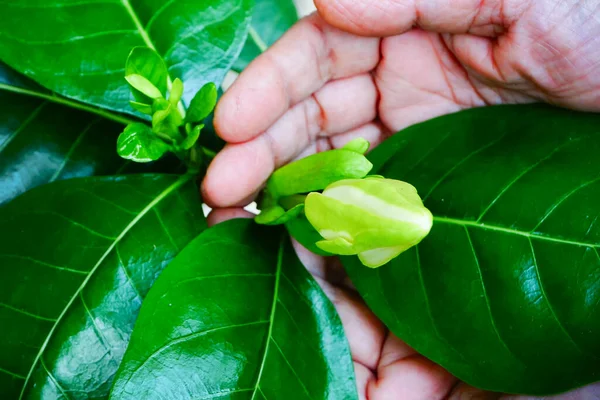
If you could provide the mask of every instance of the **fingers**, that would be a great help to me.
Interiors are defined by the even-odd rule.
[[[364,38],[340,31],[324,23],[320,17],[313,15],[302,20],[291,29],[274,45],[265,53],[259,57],[243,72],[221,100],[215,112],[215,125],[220,136],[225,140],[232,143],[239,143],[252,139],[267,129],[291,107],[307,98],[330,80],[354,76],[372,70],[378,62],[379,52],[379,39]]]
[[[390,131],[383,127],[381,123],[377,122],[371,122],[360,127],[341,134],[330,137],[326,137],[318,138],[302,151],[295,159],[300,159],[312,154],[342,147],[353,139],[360,138],[366,139],[370,143],[369,152],[378,145],[386,138],[390,135]]]
[[[353,77],[330,82],[319,91],[291,109],[261,135],[244,143],[228,145],[218,154],[209,167],[203,186],[203,198],[210,205],[221,207],[229,207],[233,205],[239,205],[240,201],[258,190],[276,168],[295,158],[319,136],[330,136],[366,125],[375,118],[378,95],[370,74],[363,74]]]
[[[354,362],[354,369],[358,395],[360,400],[368,400],[368,389],[370,385],[371,385],[375,378],[374,373],[369,369],[360,363]]]
[[[385,342],[377,371],[378,380],[372,382],[368,390],[368,398],[372,400],[391,400],[395,399],[418,400],[432,400],[445,398],[455,384],[457,380],[441,367],[420,355],[393,335],[389,334]]]
[[[359,35],[381,37],[390,36],[402,33],[416,26],[441,33],[470,33],[494,36],[502,32],[520,16],[528,6],[529,1],[515,0],[315,0],[316,5],[322,17],[330,24],[340,29]]]

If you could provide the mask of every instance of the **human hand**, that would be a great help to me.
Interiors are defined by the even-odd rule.
[[[296,158],[342,145],[359,135],[376,144],[390,134],[412,124],[458,110],[490,104],[545,101],[572,108],[595,111],[600,110],[600,24],[593,12],[600,4],[596,1],[556,0],[377,0],[317,0],[320,13],[302,20],[276,44],[249,66],[225,95],[217,108],[215,122],[219,134],[229,143],[212,163],[203,185],[204,199],[215,207],[239,207],[248,203],[274,169]],[[388,332],[360,300],[341,272],[326,260],[300,251],[301,258],[337,306],[346,330],[355,362],[359,392],[364,399],[433,399],[451,397],[496,398],[500,395],[480,391],[458,383],[450,374],[418,354]],[[593,385],[560,398],[588,399],[600,396],[600,385]],[[216,210],[210,217],[211,222],[242,215],[239,209]]]
[[[339,146],[356,136],[362,136],[376,144],[388,135],[410,125],[433,117],[471,107],[502,103],[521,103],[542,100],[569,107],[595,111],[600,110],[600,22],[594,9],[600,5],[597,0],[331,0],[316,1],[320,12],[301,21],[268,51],[251,64],[224,96],[216,110],[215,123],[218,132],[229,144],[213,161],[203,185],[204,200],[213,206],[226,207],[241,205],[258,190],[274,169],[297,157]],[[429,31],[411,29],[414,24]]]

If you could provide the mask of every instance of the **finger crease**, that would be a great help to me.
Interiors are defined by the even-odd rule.
[[[327,130],[326,128],[327,124],[327,115],[325,109],[318,99],[316,94],[312,94],[311,97],[317,107],[318,111],[316,121],[318,127],[318,131],[315,135],[322,136],[327,136]],[[307,118],[308,116],[308,112],[306,112]]]

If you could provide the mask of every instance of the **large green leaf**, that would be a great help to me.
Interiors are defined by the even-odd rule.
[[[416,349],[470,384],[495,391],[540,394],[560,392],[600,379],[600,161],[600,116],[534,105],[482,108],[439,118],[407,129],[384,143],[370,155],[378,174],[414,183],[435,217],[433,230],[422,243],[387,265],[375,270],[364,267],[353,257],[343,259],[349,274],[367,303],[392,331]]]
[[[202,85],[210,81],[219,83],[237,57],[246,39],[252,0],[113,0],[109,1],[89,0],[21,0],[0,2],[0,14],[3,22],[0,28],[0,59],[53,91],[74,99],[119,111],[133,112],[128,103],[130,92],[124,78],[125,61],[133,46],[144,46],[155,48],[166,61],[172,78],[178,77],[185,82],[186,91],[184,97],[187,103]]]
[[[249,34],[243,49],[238,59],[234,64],[233,69],[239,72],[245,68],[250,62],[270,46],[292,26],[298,19],[298,15],[293,0],[255,0]]]
[[[142,300],[160,271],[189,241],[206,227],[192,175],[134,175],[125,177],[81,178],[57,182],[31,190],[0,209],[0,399],[100,399],[106,397],[125,350]]]
[[[78,104],[65,99],[53,96],[32,82],[10,70],[0,63],[0,102],[3,106],[0,111],[0,205],[34,187],[57,180],[97,175],[107,175],[140,172],[175,172],[181,169],[181,164],[174,156],[149,165],[129,162],[118,157],[116,150],[117,137],[123,129],[123,124],[111,121],[103,116],[84,111],[78,108]],[[56,104],[56,100],[64,102]]]
[[[357,399],[351,358],[341,323],[333,306],[296,257],[291,244],[281,230],[261,227],[248,220],[235,220],[218,225],[203,233],[183,250],[158,279],[145,301],[111,395],[111,399],[208,399],[217,398],[240,399]]]

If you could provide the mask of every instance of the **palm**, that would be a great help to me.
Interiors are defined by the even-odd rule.
[[[510,33],[497,36],[492,32],[507,28],[496,25],[483,25],[479,28],[494,36],[490,38],[466,34],[444,34],[415,30],[383,39],[381,47],[382,60],[374,70],[375,82],[381,97],[378,114],[388,131],[396,132],[410,125],[437,116],[469,108],[491,104],[532,102],[541,100],[572,108],[596,111],[600,109],[600,53],[597,39],[600,35],[600,22],[590,19],[577,26],[552,24],[552,20],[565,20],[569,8],[564,5],[551,16],[543,11],[549,6],[538,1],[535,8],[529,9],[510,29]]]
[[[378,7],[372,7],[373,0],[316,0],[323,18],[314,15],[300,22],[280,41],[251,65],[225,95],[217,108],[215,122],[218,132],[230,144],[213,160],[203,185],[204,200],[219,209],[210,216],[211,223],[245,214],[238,207],[248,203],[274,169],[298,157],[340,146],[358,135],[377,145],[387,135],[415,123],[458,110],[489,104],[545,101],[568,107],[596,111],[600,110],[600,23],[589,8],[598,1],[585,2],[574,0],[452,0],[453,8],[441,7],[448,1],[432,0],[378,0]],[[374,400],[397,399],[440,399],[468,393],[479,398],[499,398],[497,394],[483,392],[459,383],[450,374],[423,357],[393,336],[360,300],[335,262],[312,255],[300,249],[299,255],[336,305],[346,329],[355,362],[358,386],[362,397]],[[591,398],[600,388],[597,384],[573,393],[573,398]],[[434,33],[410,28],[415,23],[430,31],[447,33]]]

